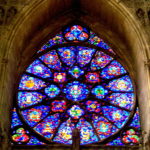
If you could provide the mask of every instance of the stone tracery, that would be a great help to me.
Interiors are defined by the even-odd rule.
[[[51,49],[32,63],[27,69],[25,74],[23,75],[19,85],[18,98],[18,103],[22,108],[18,110],[19,116],[23,118],[26,125],[31,126],[36,134],[40,134],[42,141],[46,140],[50,142],[58,142],[67,144],[71,144],[71,132],[75,127],[81,130],[81,144],[86,144],[90,143],[101,142],[109,137],[118,133],[125,125],[128,121],[133,110],[135,101],[134,99],[133,88],[131,80],[123,66],[116,60],[114,51],[98,37],[94,36],[88,32],[88,36],[78,31],[77,28],[82,29],[81,25],[74,25],[75,29],[68,33],[64,33],[65,39],[67,37],[67,42],[74,42],[74,46],[68,47],[63,47],[63,45],[66,42],[61,34],[59,41],[57,38],[53,38],[50,43],[46,44],[38,53],[43,52],[49,48],[54,44],[58,43],[62,45],[55,50]],[[13,124],[12,131],[13,129],[13,136],[17,138],[21,135],[26,137],[26,134],[18,132],[17,126],[21,128],[22,126],[19,121],[17,125]],[[93,49],[89,47],[79,46],[80,42],[86,42],[97,46],[97,49]],[[133,143],[131,142],[124,142],[120,139],[116,142],[120,141],[121,145]],[[18,144],[23,144],[24,140],[19,143],[16,139],[12,140]],[[31,138],[25,142],[29,142],[37,137]],[[73,102],[81,101],[78,105]],[[139,123],[138,118],[135,119],[137,120],[136,127]],[[86,132],[90,133],[85,139]],[[72,36],[72,39],[68,38],[68,34]],[[90,112],[96,112],[95,116]],[[64,118],[68,118],[70,115],[70,119],[66,120]],[[61,118],[63,117],[63,122],[60,122]],[[54,109],[51,109],[50,105],[52,105]],[[95,121],[88,122],[89,119]],[[40,141],[35,144],[41,144]],[[90,98],[94,95],[94,99]],[[17,114],[15,111],[13,115]],[[61,112],[65,114],[58,114]],[[140,143],[138,140],[136,144]],[[85,112],[89,110],[89,113]],[[65,131],[65,126],[67,127]],[[104,52],[107,51],[107,54]]]

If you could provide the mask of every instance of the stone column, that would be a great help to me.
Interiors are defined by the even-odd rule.
[[[70,150],[80,150],[80,130],[76,128],[75,128],[72,133],[72,142],[73,140],[72,145],[72,149]]]

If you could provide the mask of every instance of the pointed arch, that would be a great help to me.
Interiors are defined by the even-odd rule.
[[[34,61],[29,66],[21,77],[16,95],[16,104],[13,110],[12,121],[12,142],[17,144],[36,145],[55,143],[70,144],[72,143],[72,130],[79,128],[80,132],[81,145],[96,143],[116,146],[121,145],[136,145],[140,143],[140,131],[139,114],[137,106],[135,107],[136,100],[135,97],[134,88],[130,77],[125,68],[118,62],[117,57],[114,51],[100,38],[87,27],[79,23],[75,23],[67,26],[52,38],[38,51]],[[33,143],[32,141],[37,141]]]
[[[149,98],[149,72],[148,67],[145,67],[144,61],[147,61],[149,57],[149,53],[148,42],[146,35],[142,28],[140,28],[140,24],[135,20],[134,16],[132,16],[124,5],[120,3],[119,4],[114,1],[104,2],[102,0],[104,8],[111,8],[111,11],[108,11],[108,15],[114,12],[111,20],[117,19],[113,22],[102,21],[105,26],[100,26],[101,22],[99,21],[94,21],[92,23],[82,19],[82,21],[89,25],[95,32],[99,34],[105,27],[109,27],[110,31],[109,37],[102,33],[103,38],[108,44],[110,40],[112,44],[111,46],[120,52],[127,53],[128,49],[132,51],[128,53],[133,56],[132,59],[128,60],[128,55],[124,58],[127,60],[126,63],[130,67],[134,70],[132,74],[134,77],[136,85],[138,88],[138,96],[139,102],[141,106],[141,110],[142,128],[147,134],[144,135],[144,142],[146,142],[148,138],[149,132],[149,128],[148,119],[146,119],[148,115],[148,108],[147,101]],[[40,9],[37,8],[43,8],[42,10],[50,9],[54,6],[50,5],[46,5],[49,7],[44,7],[46,1],[39,1],[36,5],[33,1],[33,3],[26,6],[10,27],[4,40],[5,51],[1,54],[5,56],[4,65],[2,65],[2,70],[3,74],[1,87],[3,90],[2,98],[2,104],[8,104],[10,105],[5,105],[2,112],[3,116],[9,113],[10,107],[13,100],[14,86],[16,82],[17,83],[15,74],[20,74],[25,67],[28,61],[26,56],[32,57],[34,54],[33,49],[36,50],[34,44],[44,40],[48,36],[46,30],[38,31],[40,26],[46,27],[45,22],[38,22],[34,20],[43,20],[41,19],[37,19],[34,11],[32,11],[36,9],[37,16],[39,16],[39,18],[43,18],[43,13],[37,13]],[[67,20],[62,19],[60,22],[57,20],[50,22],[53,23],[49,26],[49,32],[56,31],[61,27],[58,24],[61,22],[62,23],[66,24],[70,21],[72,16],[68,12]],[[102,13],[100,8],[98,13],[93,11],[96,7],[96,2],[95,5],[91,6],[93,9],[86,9],[88,6],[84,6],[88,15],[89,13],[98,14],[97,17],[101,20],[99,17]],[[2,127],[4,132],[4,128],[9,126],[9,119],[2,122]],[[122,28],[121,24],[119,23],[120,18],[127,20],[123,27],[126,30],[121,30]],[[30,27],[35,23],[36,25],[35,30],[26,28],[26,23]],[[35,39],[33,38],[32,34],[37,35]],[[8,64],[5,64],[5,60],[9,60]],[[118,38],[114,35],[120,35],[121,38]],[[115,31],[117,27],[120,31],[120,32]],[[53,18],[48,18],[49,22]],[[88,20],[92,17],[89,15]],[[55,22],[59,23],[57,24],[52,24]],[[21,38],[23,42],[19,42]],[[84,0],[85,3],[89,2]],[[105,18],[111,18],[110,16]],[[33,22],[30,22],[31,18]],[[124,31],[123,35],[121,31]],[[115,24],[119,25],[116,27]],[[68,9],[70,7],[68,4]],[[114,25],[112,29],[112,24]],[[19,43],[17,45],[14,43]],[[9,92],[9,97],[7,96]],[[119,49],[116,47],[119,46]],[[132,41],[134,38],[134,42]],[[54,5],[57,6],[57,4]]]

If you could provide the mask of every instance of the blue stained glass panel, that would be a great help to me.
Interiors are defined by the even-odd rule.
[[[76,41],[74,42],[79,41],[84,41],[89,37],[88,32],[89,31],[85,28],[79,25],[74,25],[70,27],[69,27],[64,30],[65,38],[69,41]]]
[[[104,53],[100,51],[97,51],[94,58],[92,60],[91,65],[91,69],[95,71],[96,70],[104,68],[113,58],[111,56],[107,55]]]
[[[100,138],[100,140],[103,140],[112,135],[117,131],[118,131],[118,128],[117,128],[113,125],[105,118],[101,116],[94,116],[93,121],[92,121],[97,133],[98,133],[98,134]]]
[[[75,126],[72,122],[71,124],[71,120],[69,118],[68,120],[61,124],[55,137],[53,140],[55,142],[66,144],[72,144],[72,132],[75,127]]]
[[[105,50],[110,52],[111,53],[115,54],[115,53],[103,40],[94,33],[95,32],[90,31],[90,37],[88,41],[86,41],[90,44],[95,45],[99,47],[104,49]]]
[[[31,136],[29,142],[28,141],[27,145],[44,145],[46,144],[38,140],[35,136]]]
[[[47,87],[46,87],[44,91],[45,91],[45,93],[50,97],[48,98],[53,98],[57,96],[60,92],[60,90],[56,85],[52,84],[50,85]]]
[[[18,92],[18,104],[20,108],[22,108],[26,107],[31,106],[40,102],[42,102],[42,101],[46,96],[38,92]]]
[[[139,130],[141,129],[140,126],[140,120],[139,109],[137,108],[135,113],[129,126],[131,126]]]
[[[90,37],[88,41],[86,41],[90,44],[98,46],[100,42],[101,41],[103,40],[99,38],[96,34],[91,31],[90,32]]]
[[[12,116],[10,117],[12,117],[11,128],[11,129],[19,125],[22,125],[22,122],[20,120],[18,115],[16,111],[16,108],[13,108],[12,112]]]
[[[21,113],[27,123],[32,127],[36,125],[39,121],[45,117],[47,116],[50,111],[50,107],[48,106],[40,105],[42,106],[37,106],[30,109],[25,110],[21,111]]]
[[[79,119],[84,113],[84,110],[82,109],[77,105],[74,105],[67,111],[71,118],[75,119]]]
[[[80,69],[78,66],[74,66],[68,71],[70,75],[71,74],[74,78],[78,78],[82,75],[84,74],[84,70]]]
[[[80,140],[81,144],[88,144],[96,142],[98,142],[99,139],[98,138],[94,132],[94,130],[90,123],[85,120],[86,119],[81,118],[78,123],[76,127],[80,130],[80,136],[81,142]]]
[[[103,86],[99,85],[95,87],[94,87],[91,92],[94,96],[95,94],[95,98],[96,96],[99,100],[100,99],[104,98],[107,93],[108,95],[108,90],[106,90]]]
[[[101,41],[100,40],[99,47],[100,47],[104,49],[109,50],[110,48],[105,42]]]
[[[77,49],[78,54],[77,55],[77,60],[80,66],[82,67],[89,63],[93,55],[96,50],[91,48],[86,47],[82,47],[78,46]]]
[[[110,81],[107,87],[111,90],[114,91],[120,91],[133,92],[133,86],[131,80],[129,76],[124,76],[124,77]]]
[[[126,71],[121,64],[114,60],[115,61],[111,62],[111,64],[102,70],[101,75],[101,77],[107,79],[111,79],[112,78],[123,74],[127,72]]]
[[[52,47],[52,46],[57,44],[61,44],[65,43],[65,40],[63,39],[62,32],[58,33],[60,34],[56,34],[56,36],[51,39],[45,44],[44,44],[38,52],[39,53],[47,49],[48,48]]]
[[[75,52],[76,51],[75,47],[71,46],[73,47],[66,47],[58,48],[58,54],[59,54],[61,59],[66,65],[71,66],[75,63],[76,59]]]
[[[89,92],[89,91],[85,84],[78,82],[80,81],[75,81],[71,83],[68,83],[66,87],[66,89],[65,87],[63,91],[66,95],[66,98],[69,99],[73,100],[74,101],[79,101],[84,99],[88,96]]]
[[[42,64],[39,60],[35,60],[27,69],[26,71],[33,74],[43,78],[48,78],[52,76],[52,74],[49,68],[48,68]]]
[[[131,113],[124,110],[122,110],[112,106],[103,106],[102,108],[103,114],[106,118],[112,122],[119,128],[123,127],[129,118],[130,114]]]
[[[19,90],[37,90],[42,88],[46,86],[45,82],[37,78],[32,77],[27,75],[23,75],[20,82],[19,86]]]
[[[111,95],[106,98],[106,100],[109,100],[110,102],[111,103],[127,109],[132,110],[134,105],[134,93],[112,93]]]
[[[54,82],[61,83],[65,82],[66,80],[66,73],[62,72],[58,72],[60,73],[57,72],[55,73],[54,74]]]
[[[60,70],[61,68],[61,63],[57,54],[55,50],[53,50],[41,56],[40,58],[44,63],[48,65],[48,67],[49,67],[56,70]]]
[[[125,145],[122,141],[120,137],[117,138],[106,144],[106,145],[111,146],[124,146]]]
[[[67,108],[67,104],[65,100],[54,100],[51,104],[51,110],[54,112],[64,112]]]
[[[34,130],[43,136],[47,139],[50,140],[55,132],[57,127],[58,127],[58,126],[60,122],[59,114],[56,114],[49,116],[36,126],[35,125]]]
[[[99,73],[95,72],[88,72],[86,75],[86,81],[90,83],[96,83],[100,82],[100,78]]]

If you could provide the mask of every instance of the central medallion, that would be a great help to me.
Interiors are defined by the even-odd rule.
[[[89,93],[89,91],[86,86],[85,84],[79,82],[79,81],[75,81],[71,83],[68,83],[66,87],[63,91],[66,95],[66,98],[70,100],[77,101],[79,101],[85,99]]]

